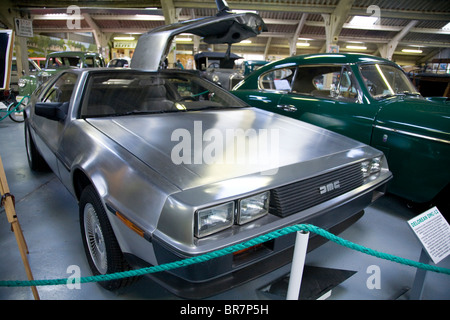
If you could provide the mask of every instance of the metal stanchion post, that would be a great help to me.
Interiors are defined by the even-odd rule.
[[[298,300],[298,296],[299,297],[302,278],[306,255],[309,236],[309,232],[298,231],[296,234],[296,238],[290,277],[286,300]]]

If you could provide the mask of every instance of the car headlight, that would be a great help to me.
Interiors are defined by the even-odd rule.
[[[21,78],[20,78],[18,82],[18,86],[22,88],[26,86],[26,80]]]
[[[194,233],[196,237],[200,238],[222,230],[227,228],[234,224],[234,217],[235,205],[234,201],[212,207],[204,209],[198,210],[196,213],[195,220]]]
[[[382,166],[382,161],[381,157],[376,157],[369,160],[363,161],[361,164],[361,169],[364,178],[367,178],[373,175],[377,175],[381,170]]]
[[[213,75],[212,77],[212,81],[215,82],[219,82],[219,80],[220,80],[218,75]]]
[[[269,209],[269,196],[271,192],[267,191],[262,193],[246,198],[239,200],[239,206],[236,219],[236,223],[240,225],[244,224],[251,221],[263,216],[267,214]]]

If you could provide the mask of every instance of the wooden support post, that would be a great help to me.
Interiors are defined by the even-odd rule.
[[[7,182],[5,173],[2,161],[0,156],[0,188],[1,202],[2,206],[4,206],[8,221],[11,225],[12,231],[14,232],[21,256],[24,265],[28,280],[33,280],[33,276],[31,270],[27,257],[28,252],[28,248],[19,223],[15,209],[14,199],[10,192]],[[35,300],[40,300],[36,287],[32,286],[31,289]]]

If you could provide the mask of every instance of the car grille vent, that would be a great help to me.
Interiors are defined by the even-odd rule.
[[[270,203],[270,213],[281,217],[285,217],[319,204],[345,193],[362,185],[363,185],[363,177],[360,162],[322,175],[321,175],[294,183],[280,187],[271,190]]]

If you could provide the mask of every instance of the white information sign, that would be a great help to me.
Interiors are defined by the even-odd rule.
[[[33,37],[33,31],[32,20],[27,19],[23,19],[15,18],[16,30],[16,35],[18,36],[29,37]]]
[[[408,223],[422,244],[427,253],[435,264],[439,263],[442,259],[446,258],[450,253],[450,226],[437,208],[434,207],[409,220]]]

